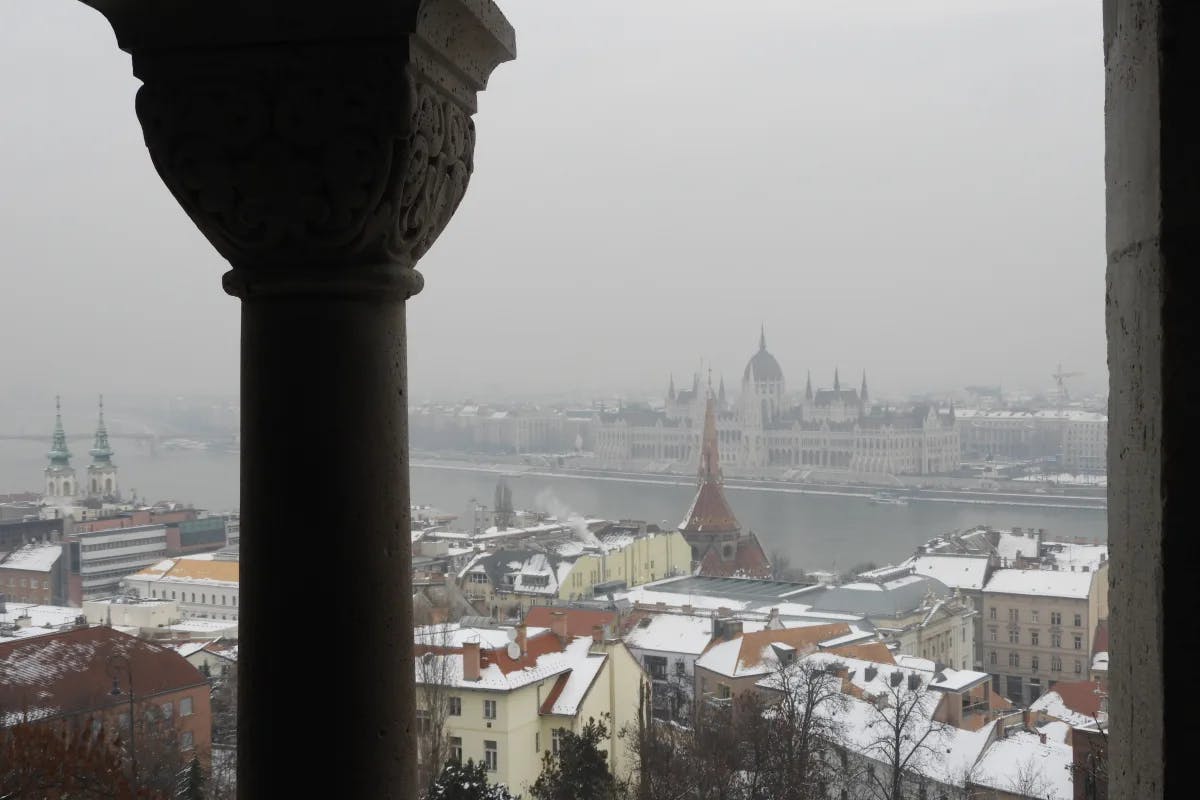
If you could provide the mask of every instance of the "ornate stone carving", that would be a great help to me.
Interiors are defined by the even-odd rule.
[[[302,274],[317,278],[328,272],[344,273],[350,268],[401,267],[407,295],[419,290],[421,280],[412,267],[438,237],[462,200],[472,171],[475,130],[468,111],[413,66],[403,44],[344,44],[246,47],[220,51],[180,51],[142,56],[134,64],[145,83],[137,95],[137,111],[154,165],[182,207],[234,269],[260,280]]]

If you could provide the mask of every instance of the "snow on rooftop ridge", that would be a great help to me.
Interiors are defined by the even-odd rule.
[[[984,588],[985,593],[996,593],[1030,595],[1079,599],[1086,599],[1089,595],[1093,580],[1097,573],[1093,571],[1081,571],[1007,568],[995,570]]]
[[[0,559],[0,568],[40,572],[49,572],[61,556],[62,548],[60,544],[38,543],[29,543],[11,552],[7,558]]]

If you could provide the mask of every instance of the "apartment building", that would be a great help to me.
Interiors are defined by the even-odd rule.
[[[180,617],[237,621],[239,612],[239,584],[240,562],[200,556],[161,560],[125,578],[121,583],[122,588],[143,598],[177,601]]]
[[[993,573],[983,591],[984,669],[992,673],[993,689],[1021,705],[1029,705],[1060,681],[1077,681],[1088,677],[1091,664],[1091,645],[1098,623],[1108,617],[1108,561],[1104,560],[1095,565],[1086,563],[1055,569],[1001,569]]]
[[[625,743],[614,733],[635,721],[643,671],[621,641],[597,626],[591,636],[571,636],[570,610],[555,611],[551,627],[473,627],[454,624],[417,627],[415,634],[418,728],[429,725],[429,706],[440,691],[448,710],[446,729],[451,757],[485,763],[490,779],[524,795],[540,773],[543,752],[555,752],[563,729],[579,732],[590,717],[609,725],[608,760],[618,778],[627,777],[632,767]]]

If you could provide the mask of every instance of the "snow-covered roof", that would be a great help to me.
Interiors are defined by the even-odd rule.
[[[1090,716],[1067,707],[1062,697],[1058,692],[1051,690],[1039,696],[1030,707],[1030,711],[1037,711],[1062,721],[1072,726],[1094,726],[1095,720]]]
[[[726,676],[735,678],[768,675],[779,667],[778,645],[786,645],[792,649],[811,650],[819,646],[836,646],[829,643],[846,636],[850,631],[846,622],[746,633],[741,636],[714,644],[696,660],[696,666]]]
[[[644,650],[695,655],[701,654],[712,640],[713,620],[708,616],[665,613],[641,618],[625,636],[624,641],[628,647]]]
[[[40,572],[49,572],[60,557],[62,552],[62,545],[43,543],[30,543],[13,551],[5,558],[0,559],[0,568]]]
[[[73,624],[82,613],[82,609],[62,606],[26,604],[21,603],[7,602],[4,611],[0,613],[0,624],[7,623],[15,623],[18,619],[26,616],[30,618],[29,629],[41,629],[38,633],[45,633],[44,628]]]
[[[1037,569],[1001,569],[994,572],[984,589],[985,593],[994,593],[1031,595],[1077,599],[1086,599],[1089,595],[1095,573],[1091,572]]]
[[[983,588],[988,566],[987,556],[947,555],[936,555],[920,554],[903,563],[913,566],[915,573],[933,578],[950,587],[965,590],[979,590]]]
[[[971,771],[972,783],[997,790],[1052,800],[1069,800],[1074,796],[1071,746],[1051,740],[1049,734],[1044,744],[1037,734],[1019,730],[989,745]]]
[[[615,597],[627,599],[631,603],[640,603],[652,605],[661,602],[669,606],[680,607],[688,605],[698,609],[709,609],[728,608],[732,610],[745,610],[756,602],[749,600],[740,600],[672,592],[655,589],[653,584],[632,587],[624,592],[616,593]]]
[[[480,680],[468,681],[463,679],[463,653],[454,652],[416,656],[416,681],[423,682],[423,676],[430,676],[446,685],[464,689],[496,691],[511,691],[551,677],[578,671],[578,675],[570,675],[563,685],[550,713],[573,714],[600,670],[606,658],[604,654],[591,654],[592,637],[576,637],[561,648],[542,653],[525,666],[506,671],[493,659],[480,666]],[[460,648],[467,642],[478,641],[482,650],[501,650],[509,644],[508,631],[501,629],[462,627],[458,625],[426,626],[415,631],[416,643],[440,648]],[[527,643],[548,632],[546,628],[528,628]],[[429,659],[426,666],[422,666],[422,659]]]

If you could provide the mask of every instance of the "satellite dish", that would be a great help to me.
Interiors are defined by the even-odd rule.
[[[517,633],[515,628],[510,627],[506,628],[506,632],[507,638],[509,642],[515,642],[517,637]]]
[[[515,642],[510,642],[507,646],[507,654],[511,660],[518,660],[521,655],[521,647]]]

